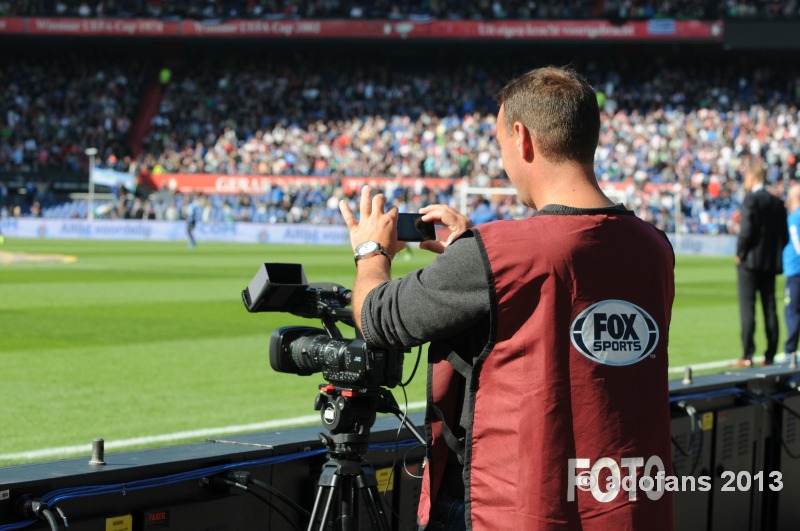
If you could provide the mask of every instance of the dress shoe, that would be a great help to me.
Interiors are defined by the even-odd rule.
[[[737,360],[731,364],[732,367],[739,368],[748,368],[753,366],[753,363],[751,359],[741,359]]]

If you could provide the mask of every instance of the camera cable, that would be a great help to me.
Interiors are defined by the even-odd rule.
[[[301,528],[285,513],[280,509],[265,496],[249,488],[248,485],[240,483],[238,481],[225,478],[214,478],[211,483],[218,482],[231,487],[239,489],[247,493],[266,504],[268,506],[277,514],[283,518],[296,531],[301,531]]]
[[[228,472],[228,479],[246,486],[254,485],[268,492],[281,500],[299,513],[309,518],[312,514],[286,495],[267,483],[258,479],[254,478],[250,472],[239,470]]]
[[[407,426],[411,423],[407,420],[408,412],[408,397],[406,389],[414,377],[420,362],[422,346],[418,350],[417,360],[410,376],[405,382],[398,384],[403,392],[403,408],[397,407],[395,413],[401,421],[395,433],[394,448],[394,457],[390,468],[390,472],[383,489],[382,496],[396,519],[400,520],[400,516],[394,509],[393,504],[389,504],[387,499],[390,485],[393,480],[400,449],[400,442],[399,437],[404,426]],[[404,472],[409,476],[418,479],[422,476],[416,476],[408,469],[407,462],[408,454],[415,449],[426,446],[421,441],[409,448],[404,452],[402,460]]]
[[[701,457],[703,442],[703,437],[702,430],[697,429],[700,421],[697,418],[697,412],[695,407],[683,401],[674,404],[684,411],[689,416],[691,430],[690,428],[689,444],[687,449],[683,448],[674,436],[671,436],[672,443],[679,452],[686,457],[692,458],[689,475],[693,475]]]
[[[766,410],[765,398],[799,420],[800,418],[800,413],[794,410],[773,395],[767,394],[763,395],[746,390],[745,395],[755,402],[760,402]],[[778,422],[776,415],[769,415],[774,430],[783,449],[791,459],[800,459],[800,454],[795,454],[789,447],[783,436],[782,426]],[[797,391],[796,385],[791,387]]]
[[[47,508],[57,527],[58,523],[52,513],[53,508],[59,512],[64,522],[65,527],[68,527],[66,516],[57,504],[71,500],[88,497],[112,494],[119,494],[124,495],[128,492],[164,487],[178,483],[196,480],[212,476],[231,469],[252,466],[268,466],[314,456],[325,453],[326,449],[314,449],[281,456],[276,456],[235,463],[214,466],[163,476],[132,481],[125,483],[119,483],[60,488],[49,492],[40,497],[36,503],[41,504],[42,509]],[[10,531],[27,527],[35,524],[37,520],[30,517],[38,515],[27,513],[31,516],[26,520],[16,523],[0,525],[0,531]],[[43,512],[41,517],[50,522],[51,530],[59,530]]]
[[[51,531],[60,531],[59,523],[48,504],[37,500],[25,499],[20,501],[18,509],[24,516],[35,516],[37,519],[46,521]],[[65,515],[58,509],[57,509],[64,522],[66,529],[68,525]],[[17,528],[26,527],[35,521],[29,520]]]
[[[398,384],[401,388],[405,389],[406,385],[407,387],[413,379],[419,366],[421,358],[422,350],[421,344],[418,348],[417,357],[411,374],[407,380]],[[407,399],[406,402],[407,405]]]

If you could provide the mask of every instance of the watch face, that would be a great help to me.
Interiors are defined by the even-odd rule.
[[[373,252],[378,250],[380,246],[377,242],[373,241],[368,241],[358,245],[356,248],[356,254],[361,255]]]

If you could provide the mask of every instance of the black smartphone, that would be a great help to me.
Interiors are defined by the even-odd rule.
[[[398,218],[397,231],[397,236],[398,240],[408,242],[418,242],[436,239],[436,235],[434,223],[422,221],[422,214],[414,214],[400,213]]]

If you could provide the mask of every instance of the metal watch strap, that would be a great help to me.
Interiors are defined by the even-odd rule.
[[[373,257],[379,255],[384,255],[391,264],[391,258],[388,253],[388,252],[385,248],[381,246],[380,248],[372,252],[368,253],[364,255],[357,255],[354,257],[354,261],[357,267],[359,261],[365,259]]]

